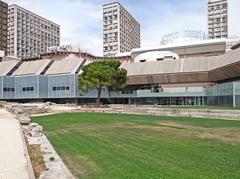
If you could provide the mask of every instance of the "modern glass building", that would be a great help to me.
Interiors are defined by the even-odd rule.
[[[134,104],[138,105],[142,104],[157,105],[193,105],[236,106],[240,106],[240,48],[217,57],[199,57],[188,59],[182,59],[159,61],[153,61],[142,63],[123,63],[121,68],[125,68],[128,72],[128,87],[122,91],[118,92],[114,91],[109,87],[104,88],[102,94],[102,103],[107,104]],[[94,89],[81,96],[78,84],[78,79],[82,72],[83,66],[91,62],[73,54],[72,54],[60,60],[45,59],[32,61],[23,61],[15,59],[6,59],[0,63],[0,100],[24,102],[35,101],[51,101],[59,103],[64,103],[71,102],[83,104],[94,103],[96,99],[96,90]]]

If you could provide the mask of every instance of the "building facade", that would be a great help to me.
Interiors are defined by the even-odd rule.
[[[134,18],[119,2],[114,2],[116,3],[107,4],[103,5],[103,53],[105,57],[109,57],[114,56],[118,53],[128,52],[135,48],[140,48],[140,25]]]
[[[143,63],[125,63],[120,66],[128,71],[128,86],[123,91],[115,91],[110,88],[103,88],[101,102],[105,104],[124,104],[175,105],[200,105],[229,106],[240,107],[240,49],[236,49],[228,52],[226,54],[216,57],[198,58],[194,60],[179,59],[163,61],[155,61]],[[60,60],[46,59],[31,61],[24,61],[16,59],[10,59],[0,62],[0,100],[24,102],[43,101],[49,101],[61,103],[76,102],[83,104],[95,103],[97,94],[96,89],[92,89],[86,94],[80,95],[78,79],[82,72],[82,68],[91,62],[81,57],[72,54]]]
[[[128,104],[181,105],[212,105],[216,106],[220,105],[225,106],[240,106],[240,77],[239,73],[240,65],[240,49],[238,48],[217,57],[211,57],[191,59],[181,59],[161,61],[154,61],[143,63],[123,63],[121,67],[128,71],[128,86],[123,91],[115,91],[110,88],[104,88],[102,92],[102,103],[107,104]],[[75,102],[83,104],[95,103],[97,94],[95,89],[90,90],[87,94],[80,95],[78,79],[82,72],[82,68],[91,62],[76,55],[72,54],[64,58],[56,60],[50,59],[46,59],[30,61],[24,61],[16,59],[10,59],[0,62],[0,100],[24,102],[33,101],[51,101],[60,103]]]
[[[7,54],[11,56],[15,56],[19,58],[24,58],[36,56],[47,51],[47,48],[51,46],[60,46],[60,26],[57,24],[50,21],[31,12],[25,9],[14,4],[14,5],[9,6],[8,11],[8,45]]]
[[[8,4],[0,0],[0,51],[4,51],[6,54],[7,48],[7,23],[8,23],[7,21],[8,17],[7,19],[8,9]]]
[[[208,3],[208,35],[210,39],[221,38],[228,38],[228,0],[209,0]]]
[[[229,38],[227,39],[213,39],[197,41],[192,41],[181,43],[176,43],[165,45],[161,45],[153,47],[148,47],[136,49],[133,49],[130,54],[132,58],[132,59],[136,59],[143,54],[151,52],[163,52],[168,51],[177,54],[180,60],[181,59],[186,59],[199,58],[212,57],[222,55],[229,51],[231,51],[231,47],[235,45],[240,39],[238,38]],[[171,55],[166,55],[165,59],[160,57],[159,56],[160,60],[169,59],[175,59],[171,57],[173,56]],[[147,57],[145,61],[150,60]],[[140,59],[143,60],[145,59]]]

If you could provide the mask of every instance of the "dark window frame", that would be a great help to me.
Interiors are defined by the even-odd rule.
[[[26,92],[27,91],[34,91],[34,87],[24,87],[23,86],[22,91]]]
[[[54,91],[69,91],[70,90],[70,86],[53,86],[52,89]]]

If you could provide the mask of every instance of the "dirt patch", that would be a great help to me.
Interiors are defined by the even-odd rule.
[[[45,163],[43,157],[43,155],[41,151],[40,145],[31,145],[27,144],[27,146],[29,154],[32,164],[36,178],[40,178],[39,177],[42,171],[43,172],[46,168]]]
[[[205,127],[186,125],[180,124],[176,122],[161,122],[156,126],[141,125],[129,126],[131,128],[141,128],[153,130],[153,131],[164,132],[168,135],[169,134],[178,136],[191,138],[194,137],[205,139],[215,139],[225,143],[232,144],[240,144],[240,129],[238,128],[203,128]]]
[[[176,122],[170,121],[162,121],[155,125],[145,125],[139,124],[132,122],[116,122],[108,124],[100,125],[87,125],[87,126],[83,128],[88,130],[105,129],[118,128],[139,129],[148,129],[154,131],[159,132],[163,135],[170,136],[176,136],[188,138],[192,138],[211,139],[215,139],[222,142],[230,144],[240,144],[240,129],[231,127],[227,128],[219,128],[221,127],[215,128],[205,128],[205,127],[182,124]],[[71,133],[74,129],[78,130],[79,128],[77,127],[75,128],[71,128],[71,131],[66,131]]]
[[[206,129],[200,130],[195,132],[197,137],[211,139],[216,139],[225,143],[234,144],[240,144],[240,130],[238,129],[225,129],[219,128],[221,129]]]
[[[87,177],[92,171],[100,171],[100,168],[92,161],[83,156],[75,155],[77,156],[69,156],[68,154],[64,155],[66,154],[62,155],[62,158],[64,162],[67,166],[72,172],[76,177],[83,178]],[[79,162],[80,161],[82,162]]]
[[[39,144],[29,144],[29,142],[27,136],[27,130],[25,125],[25,128],[23,128],[24,135],[27,147],[28,152],[32,165],[35,176],[38,179],[40,176],[42,172],[46,170],[46,166],[44,161],[43,154],[41,150],[41,145]]]

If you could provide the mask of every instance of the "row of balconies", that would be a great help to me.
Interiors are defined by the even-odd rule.
[[[22,35],[21,35],[16,36],[20,39],[35,39],[46,40],[50,40],[48,41],[55,40],[57,41],[61,38],[56,38],[41,36],[35,36],[27,34],[26,35],[24,34]],[[12,38],[15,36],[10,35],[7,37]]]
[[[214,25],[209,25],[208,28],[211,29],[225,28],[229,28],[228,27],[227,25],[220,24],[216,24]]]
[[[118,42],[117,41],[115,42],[108,43],[110,42],[106,43],[104,43],[103,46],[105,47],[114,46],[118,46]]]
[[[105,43],[103,44],[110,43],[117,43],[118,41],[118,39],[110,39],[102,41]]]
[[[213,15],[208,15],[208,19],[213,20],[213,19],[222,18],[228,18],[228,15],[226,14],[219,14],[215,15],[217,14],[211,14]]]
[[[224,10],[227,11],[227,7],[223,6],[222,7],[218,7],[212,8],[211,7],[208,9],[208,13],[216,12],[216,13],[224,11]]]
[[[105,43],[103,47],[105,50],[106,51],[110,49],[112,50],[115,49],[115,50],[118,49],[118,43],[111,44],[111,43],[107,45]]]
[[[109,15],[113,14],[114,15],[118,14],[118,7],[117,6],[115,7],[107,8],[103,8],[103,13],[104,17],[105,15]]]
[[[120,39],[121,39],[125,41],[130,41],[136,38],[139,39],[140,39],[140,35],[135,34],[131,35],[130,34],[126,35],[120,35]]]
[[[228,19],[226,18],[209,18],[208,21],[208,23],[227,23]]]
[[[52,29],[46,29],[43,27],[31,24],[25,23],[19,23],[18,21],[18,27],[32,28],[33,29],[43,30],[47,32],[58,32],[59,30],[60,29],[56,29],[50,28]]]
[[[220,23],[222,24],[219,23],[217,24],[209,24],[209,28],[216,28],[223,27],[227,27],[229,26],[225,23]]]
[[[17,29],[18,28],[20,31],[21,29],[26,30],[24,29],[38,31],[42,31],[46,33],[54,33],[59,34],[59,31],[57,30],[53,30],[51,31],[36,27],[28,25],[23,25],[18,23]],[[14,26],[14,24],[10,24],[13,26]]]
[[[46,46],[47,47],[55,45],[55,46],[60,43],[55,42],[51,41],[53,42],[50,42],[43,44],[40,45],[39,43],[31,42],[21,42],[19,43],[18,41],[17,46],[20,47],[28,47],[26,46],[33,47],[45,47]]]
[[[116,32],[106,33],[104,33],[104,38],[106,38],[111,37],[109,38],[114,37],[118,35],[118,31],[114,31]]]
[[[30,44],[34,46],[36,45],[37,46],[41,46],[39,45],[43,46],[46,45],[47,46],[49,44],[59,44],[57,42],[53,41],[46,42],[42,43],[44,42],[34,41],[17,41],[17,46],[25,46]],[[15,41],[7,41],[12,43]]]
[[[226,19],[229,17],[225,14],[220,14],[222,15],[212,15],[208,16],[209,21],[210,20],[221,19]]]
[[[36,15],[22,11],[18,9],[17,16],[19,19],[24,20],[30,20],[30,21],[38,23],[39,22],[46,24],[50,24],[50,25],[54,26],[56,25],[50,22],[45,20],[45,19],[37,17]]]
[[[122,30],[120,32],[120,37],[125,38],[132,38],[134,36],[140,36],[140,31],[136,30],[132,31]]]
[[[0,17],[0,23],[2,23],[6,25],[7,23],[7,18],[2,17],[3,14],[0,13],[0,15],[1,19]]]
[[[108,20],[106,21],[105,19],[103,24],[105,25],[109,25],[113,24],[117,25],[118,24],[118,20]]]
[[[26,20],[22,19],[19,17],[17,17],[17,19],[18,23],[26,25],[26,24],[29,25],[40,27],[45,29],[54,30],[58,30],[60,29],[59,26],[54,25],[50,23],[46,23],[45,21],[41,21],[37,22],[30,19]],[[10,16],[9,18],[14,18],[14,16]]]
[[[59,42],[53,39],[49,40],[41,39],[33,39],[33,38],[25,40],[27,39],[25,38],[19,38],[18,36],[17,41],[17,43],[27,43],[32,42],[41,44],[55,42]],[[13,39],[14,38],[10,39],[13,40]]]
[[[104,53],[108,52],[106,53],[112,53],[116,54],[118,51],[118,49],[117,48],[111,49],[105,49],[104,47],[103,51]]]
[[[104,26],[103,30],[106,31],[110,31],[118,29],[118,26],[116,25],[109,25],[111,26],[104,25]]]
[[[216,28],[208,28],[209,31],[214,31],[212,32],[219,31],[227,31],[228,28],[226,27],[218,27]]]
[[[228,36],[228,33],[209,33],[209,37],[211,38],[212,37],[224,37]]]
[[[209,31],[210,34],[217,34],[217,35],[221,34],[226,35],[227,33],[228,32],[223,30],[220,30],[216,31]]]
[[[117,39],[118,37],[118,35],[114,35],[112,36],[108,36],[106,37],[105,35],[103,39],[106,40],[113,39]]]
[[[0,30],[3,29],[1,30],[7,31],[7,26],[6,25],[2,25],[1,27],[0,25]]]
[[[103,20],[117,20],[118,19],[118,15],[117,14],[115,15],[111,15],[102,17],[105,19]]]
[[[214,15],[227,14],[228,12],[228,10],[227,9],[224,9],[215,11],[214,10],[212,11],[208,11],[208,15]]]
[[[113,29],[109,30],[110,29],[105,29],[102,31],[106,34],[113,34],[118,32],[118,30],[117,29]]]
[[[228,28],[226,27],[216,27],[214,28],[208,28],[209,30],[216,31],[220,30],[225,31],[227,31]]]
[[[7,9],[2,7],[2,9],[0,5],[0,8],[1,15],[3,18],[7,18],[7,13],[8,13]]]
[[[59,28],[58,26],[53,26],[50,24],[46,25],[41,23],[39,23],[28,21],[22,21],[22,20],[18,18],[18,24],[27,25],[34,27],[36,27],[52,31],[56,31],[60,29]]]

